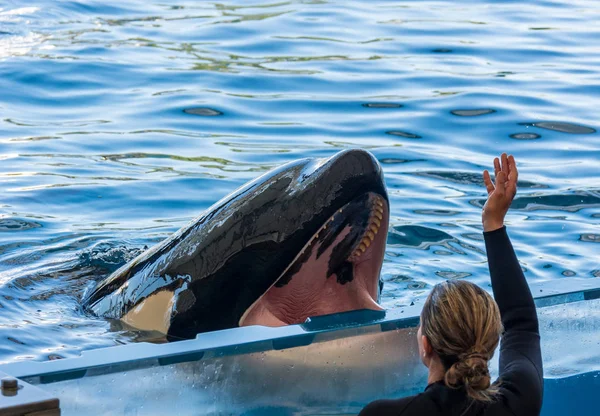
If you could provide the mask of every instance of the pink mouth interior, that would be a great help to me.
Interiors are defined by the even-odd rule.
[[[303,263],[300,269],[287,284],[281,287],[273,286],[248,309],[240,321],[240,326],[258,325],[269,326],[279,326],[303,323],[310,317],[361,309],[383,310],[376,301],[379,289],[379,276],[384,255],[389,221],[389,209],[386,201],[377,195],[369,194],[369,203],[371,207],[369,222],[363,233],[363,238],[359,240],[348,254],[348,261],[352,264],[353,278],[351,282],[340,283],[335,273],[327,278],[328,264],[332,251],[344,238],[351,229],[347,225],[322,255],[316,256],[321,243],[317,242],[309,259]],[[318,231],[313,238],[318,237]],[[319,230],[323,230],[327,223]]]

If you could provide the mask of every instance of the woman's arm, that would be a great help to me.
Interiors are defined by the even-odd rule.
[[[489,173],[484,172],[484,179],[488,192],[488,200],[483,211],[484,236],[494,297],[499,307],[505,332],[502,338],[500,353],[500,380],[505,391],[514,393],[507,396],[509,406],[518,414],[539,414],[541,408],[543,388],[543,373],[538,320],[534,301],[504,225],[504,217],[515,195],[518,175],[514,158],[502,154],[502,167],[499,160],[495,159],[494,164],[496,172],[496,185],[492,184]]]

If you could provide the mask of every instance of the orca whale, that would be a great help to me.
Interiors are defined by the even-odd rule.
[[[366,150],[348,149],[324,159],[309,158],[293,161],[271,170],[226,196],[171,236],[121,267],[86,293],[82,301],[84,308],[96,316],[117,319],[135,328],[161,332],[170,340],[195,338],[199,333],[249,325],[277,326],[303,323],[310,317],[360,309],[382,310],[378,303],[381,289],[380,273],[386,245],[389,217],[389,202],[381,166],[373,155]]]

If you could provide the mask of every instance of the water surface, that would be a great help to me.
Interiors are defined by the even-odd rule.
[[[218,199],[272,167],[304,156],[327,157],[346,147],[369,149],[383,165],[391,200],[391,225],[384,267],[384,307],[397,308],[424,297],[432,285],[445,279],[462,278],[489,286],[479,212],[486,197],[480,174],[501,151],[514,153],[520,166],[520,189],[506,223],[529,282],[600,277],[600,145],[598,115],[600,103],[599,9],[590,1],[539,1],[532,4],[510,1],[431,2],[425,1],[222,1],[67,1],[33,0],[28,2],[0,0],[0,362],[55,359],[77,355],[83,350],[136,341],[136,333],[84,315],[78,303],[83,291],[149,246],[161,241]]]

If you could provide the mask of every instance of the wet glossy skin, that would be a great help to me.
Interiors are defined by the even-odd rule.
[[[88,294],[83,304],[96,315],[120,319],[153,295],[160,293],[174,293],[172,301],[166,305],[169,309],[167,326],[169,338],[190,338],[201,332],[236,327],[247,310],[276,283],[319,229],[341,208],[367,194],[380,196],[386,207],[385,232],[387,231],[387,208],[388,200],[381,169],[377,161],[370,153],[359,150],[345,150],[326,160],[306,159],[292,162],[273,170],[251,182],[215,204],[202,215],[170,237],[115,272]],[[329,269],[348,281],[347,260],[351,252],[326,263]],[[381,261],[377,257],[376,274],[377,281]],[[341,241],[339,235],[328,244]]]

